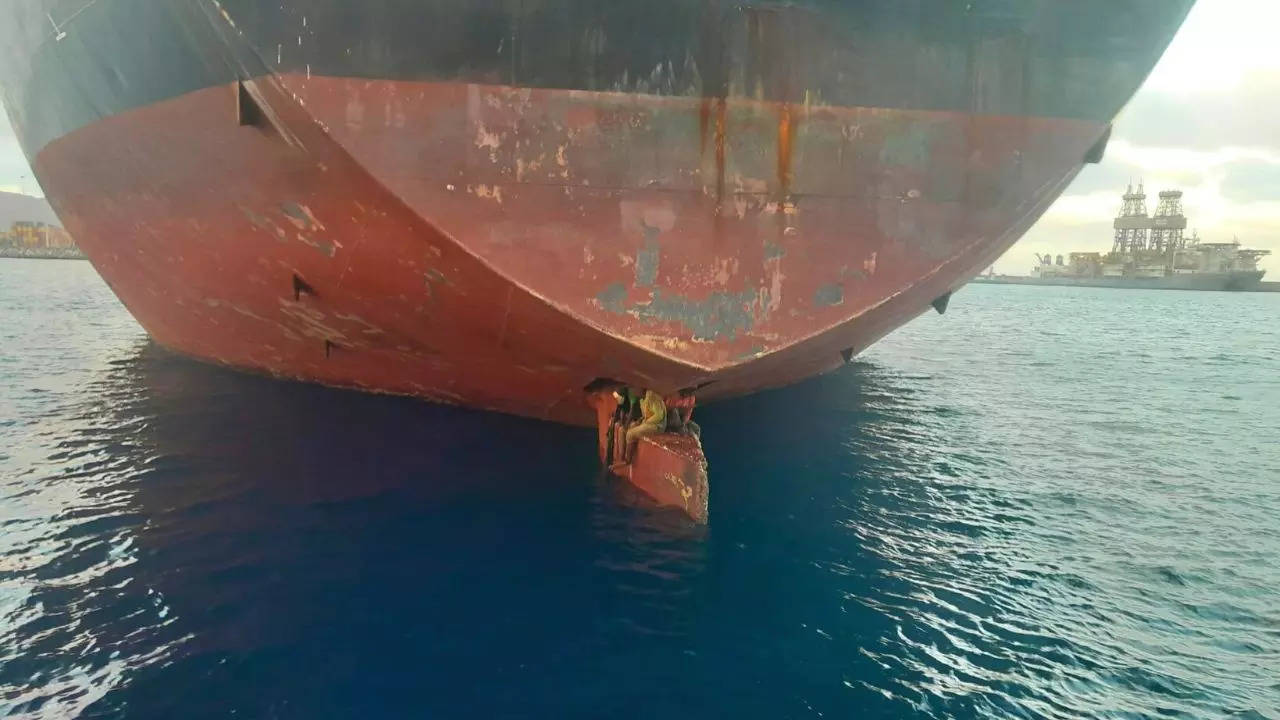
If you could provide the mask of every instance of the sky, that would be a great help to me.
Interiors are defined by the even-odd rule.
[[[1111,222],[1122,206],[1120,197],[1129,181],[1145,181],[1149,211],[1154,213],[1159,189],[1181,189],[1189,230],[1196,229],[1203,240],[1229,241],[1237,235],[1244,246],[1273,250],[1259,265],[1280,277],[1280,45],[1274,31],[1280,24],[1280,0],[1200,0],[1152,74],[1117,119],[1103,163],[1088,166],[1033,228],[994,265],[997,272],[1026,275],[1034,265],[1036,253],[1110,250],[1112,238]]]
[[[1120,208],[1120,195],[1129,181],[1143,180],[1150,196],[1149,211],[1155,212],[1155,193],[1168,187],[1184,190],[1184,212],[1203,240],[1226,241],[1238,236],[1244,245],[1274,251],[1260,263],[1273,276],[1280,276],[1280,46],[1274,31],[1280,26],[1280,0],[1200,0],[1149,79],[1117,119],[1103,163],[1088,166],[1031,231],[994,265],[997,272],[1026,275],[1034,264],[1036,254],[1111,249],[1111,221]],[[4,115],[0,112],[0,189],[39,195],[41,190],[25,161]]]

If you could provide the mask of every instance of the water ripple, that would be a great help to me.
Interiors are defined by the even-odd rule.
[[[602,717],[1280,717],[1280,449],[1280,361],[1279,296],[982,287],[960,292],[946,318],[923,317],[841,372],[810,384],[699,410],[713,467],[712,523],[703,529],[596,472],[589,433],[519,420],[248,377],[187,362],[151,346],[84,265],[0,261],[0,307],[14,307],[0,361],[13,379],[0,392],[0,614],[0,714],[18,717]],[[1147,321],[1136,327],[1112,311],[1121,296]],[[1244,327],[1214,325],[1222,316],[1255,318]],[[1171,326],[1193,321],[1200,335],[1172,334]]]

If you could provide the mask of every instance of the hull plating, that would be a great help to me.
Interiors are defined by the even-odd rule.
[[[1004,3],[997,14],[855,2],[839,12],[808,8],[695,11],[681,1],[671,35],[639,46],[685,56],[638,79],[629,63],[645,54],[618,39],[628,13],[581,7],[584,32],[546,26],[536,13],[509,20],[469,13],[461,55],[449,42],[410,42],[395,22],[448,16],[441,4],[381,1],[367,6],[335,2],[261,4],[186,0],[157,7],[143,0],[89,4],[59,40],[41,26],[63,9],[52,0],[15,0],[7,9],[10,62],[3,77],[9,111],[51,201],[105,279],[158,343],[198,358],[299,379],[416,396],[559,421],[590,424],[582,389],[601,376],[667,391],[705,383],[705,400],[787,384],[838,365],[970,278],[1006,250],[1059,194],[1104,136],[1111,117],[1149,69],[1189,4],[1126,3],[1128,11],[1150,10],[1152,26],[1121,43],[1095,42],[1073,31],[1057,44],[1036,44],[1038,34],[1103,18],[1104,3],[1066,12],[1043,2]],[[530,52],[562,31],[590,61]],[[106,68],[109,79],[86,87],[82,74]],[[506,43],[511,30],[542,29]]]

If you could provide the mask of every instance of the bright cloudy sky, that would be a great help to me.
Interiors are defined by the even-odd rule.
[[[19,192],[34,195],[42,194],[26,162],[11,128],[6,113],[0,112],[0,191]]]
[[[1168,188],[1181,189],[1189,227],[1198,230],[1202,239],[1228,241],[1235,235],[1247,246],[1270,249],[1275,253],[1261,262],[1271,275],[1280,275],[1280,45],[1274,31],[1280,24],[1280,0],[1200,0],[1146,84],[1118,117],[1106,155],[1101,164],[1086,167],[1074,183],[1033,229],[995,265],[998,272],[1026,274],[1035,262],[1035,253],[1110,249],[1112,236],[1111,221],[1121,207],[1120,196],[1129,180],[1144,180],[1149,199],[1148,210],[1154,212],[1157,191]]]
[[[1236,235],[1247,246],[1271,249],[1276,253],[1262,262],[1272,275],[1280,276],[1280,45],[1274,33],[1280,25],[1280,0],[1200,0],[1148,82],[1119,117],[1104,162],[1087,168],[1037,225],[995,265],[998,272],[1023,274],[1030,270],[1036,253],[1110,249],[1112,218],[1120,207],[1119,195],[1129,180],[1143,179],[1152,198],[1160,189],[1177,187],[1184,191],[1184,206],[1191,225],[1205,240],[1227,240]],[[0,189],[40,195],[39,187],[24,160],[5,117],[0,112]]]

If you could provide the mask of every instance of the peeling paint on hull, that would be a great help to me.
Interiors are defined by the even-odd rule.
[[[691,437],[664,433],[639,440],[635,452],[635,460],[629,465],[619,469],[618,473],[661,505],[678,508],[687,514],[697,524],[707,524],[709,516],[709,501],[710,491],[706,459],[699,441]]]
[[[1068,7],[1039,0],[1007,0],[994,9],[939,0],[762,5],[660,0],[658,12],[625,3],[518,3],[465,12],[445,0],[280,0],[119,0],[86,4],[71,17],[57,0],[10,0],[0,11],[0,82],[13,124],[51,203],[110,286],[158,343],[193,357],[286,377],[582,424],[592,420],[581,389],[602,376],[666,392],[698,384],[704,401],[792,383],[839,365],[970,278],[1011,245],[1060,193],[1100,142],[1113,115],[1145,76],[1190,6],[1189,0],[1083,0]],[[1112,23],[1117,3],[1144,23]],[[65,36],[48,37],[48,20],[64,21]]]
[[[350,134],[322,128],[324,102],[296,103],[284,82],[263,84],[265,96],[307,150],[303,154],[264,131],[224,122],[234,111],[234,87],[210,89],[105,119],[54,142],[38,155],[35,163],[65,222],[108,283],[158,343],[194,357],[281,376],[368,390],[390,392],[576,424],[592,421],[580,389],[599,376],[667,390],[708,382],[706,400],[791,383],[839,365],[843,349],[860,350],[972,275],[1012,243],[1073,175],[1075,162],[1046,163],[1038,191],[973,213],[917,199],[854,199],[841,203],[793,195],[800,234],[785,235],[768,189],[744,199],[756,208],[716,233],[715,200],[699,188],[663,191],[508,185],[500,204],[488,193],[459,191],[463,179],[409,177],[403,164],[369,154]],[[1049,123],[1035,144],[1089,146],[1091,128]],[[635,259],[651,238],[643,228],[655,228],[662,247],[652,285],[636,281]],[[971,224],[980,215],[983,229],[917,242],[919,236],[886,232],[898,227],[944,233],[949,218]],[[814,302],[835,279],[844,288],[841,303]],[[430,139],[408,133],[388,145],[411,149]],[[600,260],[598,268],[582,260],[585,247]],[[801,184],[808,166],[800,164],[792,181]],[[295,293],[295,276],[309,291]]]

